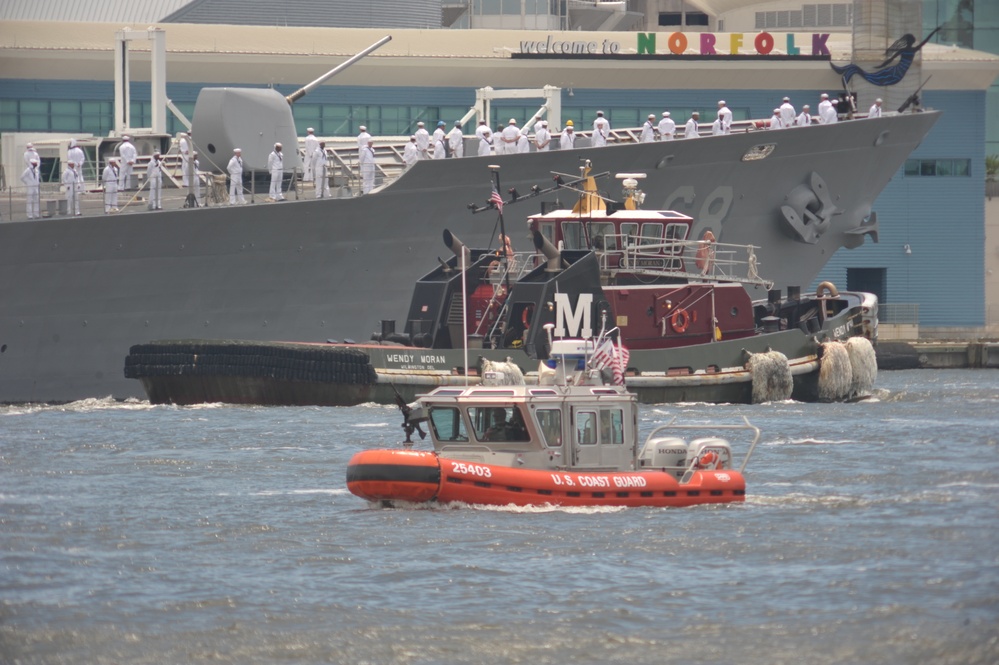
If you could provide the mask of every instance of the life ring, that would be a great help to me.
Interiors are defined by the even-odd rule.
[[[709,450],[703,452],[697,460],[695,466],[699,469],[710,470],[716,468],[719,461],[719,457],[718,454]]]
[[[521,322],[525,331],[529,329],[531,324],[531,320],[533,316],[534,305],[527,305],[522,311]]]
[[[671,325],[675,332],[682,334],[688,329],[691,321],[691,317],[689,312],[685,308],[679,307],[673,313],[670,319]]]
[[[838,297],[839,295],[838,289],[836,287],[832,282],[828,281],[822,281],[818,286],[816,290],[816,297],[823,297],[823,292],[828,291],[829,296],[834,297]]]

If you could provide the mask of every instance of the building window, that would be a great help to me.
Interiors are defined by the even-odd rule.
[[[909,177],[927,176],[962,177],[971,176],[970,159],[909,159],[905,161],[904,176]]]
[[[682,25],[682,13],[678,12],[661,12],[659,15],[658,26],[678,26]]]
[[[707,14],[702,12],[687,12],[685,18],[685,24],[688,26],[702,26],[706,27],[709,26],[709,18]]]
[[[852,26],[852,6],[848,3],[803,4],[801,10],[787,10],[760,12],[755,12],[755,26],[757,30],[797,28],[803,27],[814,28],[820,27],[824,28],[835,27],[842,28]]]

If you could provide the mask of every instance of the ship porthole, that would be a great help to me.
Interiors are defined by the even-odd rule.
[[[215,154],[216,152],[216,148],[213,143],[208,143],[207,148],[210,153]]]

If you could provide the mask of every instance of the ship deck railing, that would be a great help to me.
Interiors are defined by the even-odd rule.
[[[355,137],[331,137],[321,139],[327,141],[328,169],[331,198],[347,198],[361,195],[359,152]],[[375,190],[383,188],[397,179],[407,169],[402,155],[409,136],[375,137]],[[163,156],[163,209],[186,208],[188,189],[182,186],[181,162],[176,140]],[[21,221],[26,219],[25,188],[20,187],[19,174],[4,174],[0,207],[0,221]],[[85,172],[87,188],[81,198],[82,215],[105,215],[103,195],[99,175],[107,164],[90,161]],[[146,210],[145,171],[150,155],[139,155],[134,170],[138,186],[127,192],[119,192],[119,208],[122,213]],[[226,177],[204,169],[197,175],[203,186],[198,207],[228,204],[227,191],[223,197],[216,179]],[[66,199],[58,182],[44,182],[41,187],[42,217],[63,216],[66,205],[59,207],[58,200]],[[303,182],[301,167],[290,174],[293,187],[285,192],[288,199],[314,199],[314,182]],[[638,142],[642,127],[611,129],[609,144],[616,145]],[[765,121],[746,120],[733,122],[731,133],[762,131]],[[593,131],[576,131],[575,148],[589,147]],[[477,156],[478,140],[471,134],[465,136],[465,156]],[[254,193],[248,188],[244,193],[250,203],[264,202],[266,194]],[[711,133],[711,123],[700,123],[699,134],[703,136]],[[676,140],[684,140],[682,122],[678,120]],[[558,150],[559,132],[553,130],[552,149]],[[298,149],[304,165],[304,139],[300,139]],[[203,155],[201,166],[209,167]]]
[[[689,281],[734,282],[749,286],[763,286],[769,290],[774,284],[759,275],[759,265],[756,255],[757,246],[699,240],[666,240],[656,237],[635,236],[628,234],[607,234],[602,236],[604,246],[613,248],[598,251],[601,273],[613,279],[626,275],[632,275],[641,280],[681,279]]]

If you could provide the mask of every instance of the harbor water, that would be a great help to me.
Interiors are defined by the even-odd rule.
[[[676,405],[642,406],[642,433],[676,415],[688,422],[736,421],[745,414],[764,434],[749,467],[746,503],[678,509],[377,508],[351,495],[345,487],[346,462],[359,449],[399,445],[402,434],[398,409],[372,405],[350,408],[173,407],[95,399],[61,406],[0,406],[0,663],[134,664],[205,663],[595,664],[600,663],[921,663],[999,663],[999,374],[994,370],[911,370],[880,373],[877,399],[850,404]]]

